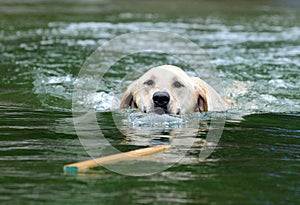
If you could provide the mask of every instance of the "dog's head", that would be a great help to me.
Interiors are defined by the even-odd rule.
[[[141,77],[135,81],[127,88],[120,105],[121,108],[137,108],[146,113],[153,112],[160,114],[181,114],[198,111],[202,112],[208,110],[208,107],[205,89],[201,87],[195,78],[188,76],[184,71],[177,67],[169,65],[160,66],[152,68]]]

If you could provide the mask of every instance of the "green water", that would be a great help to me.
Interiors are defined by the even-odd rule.
[[[4,204],[300,204],[300,148],[299,144],[300,130],[300,102],[299,98],[300,78],[300,4],[296,1],[224,1],[220,2],[198,1],[66,1],[0,0],[0,171],[0,201]],[[236,101],[237,106],[229,111],[220,142],[214,151],[205,161],[195,162],[201,149],[195,146],[186,154],[185,159],[169,168],[153,175],[137,177],[118,174],[104,168],[98,168],[86,174],[64,174],[62,167],[66,164],[90,159],[76,134],[72,119],[72,97],[74,82],[86,58],[99,46],[118,35],[142,30],[155,30],[176,33],[198,44],[209,56],[223,84],[224,94]],[[148,55],[144,53],[137,56],[130,56],[117,63],[114,69],[107,73],[103,84],[99,84],[95,98],[87,99],[83,103],[94,103],[97,114],[97,119],[110,143],[123,151],[144,147],[146,142],[141,138],[124,143],[125,137],[116,127],[113,118],[117,111],[111,111],[109,101],[116,85],[120,83],[125,73],[124,68],[133,68],[169,63],[183,65],[174,58],[162,55]],[[197,134],[199,139],[206,138],[205,129]],[[140,133],[150,131],[142,126],[137,129]],[[152,143],[164,144],[169,142],[159,139]],[[175,130],[174,125],[164,133]],[[170,47],[178,46],[175,41]]]

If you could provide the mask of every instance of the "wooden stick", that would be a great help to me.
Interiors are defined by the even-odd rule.
[[[81,172],[86,171],[91,168],[99,166],[106,164],[118,162],[120,161],[131,160],[137,159],[139,157],[156,154],[157,153],[170,149],[172,147],[169,145],[162,145],[158,146],[155,146],[136,150],[117,154],[107,156],[90,160],[76,163],[69,164],[64,166],[64,171],[67,172]]]

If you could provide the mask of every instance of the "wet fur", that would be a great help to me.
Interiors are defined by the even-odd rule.
[[[184,114],[194,112],[219,111],[224,111],[226,108],[226,103],[218,93],[210,86],[205,82],[199,78],[188,76],[181,68],[170,65],[162,65],[164,66],[155,67],[151,69],[138,79],[128,86],[121,101],[120,106],[122,108],[136,108],[146,113],[157,112],[157,110],[153,103],[152,97],[155,92],[160,91],[168,92],[170,96],[170,101],[168,105],[167,110],[162,112],[169,114]]]

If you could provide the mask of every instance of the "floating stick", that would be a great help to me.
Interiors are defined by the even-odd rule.
[[[169,149],[172,147],[169,145],[161,145],[159,146],[155,146],[136,150],[117,154],[107,156],[90,160],[76,163],[70,164],[64,166],[64,171],[67,172],[82,172],[86,171],[91,168],[99,166],[106,164],[114,163],[116,162],[128,160],[133,160],[143,156],[152,155]]]

